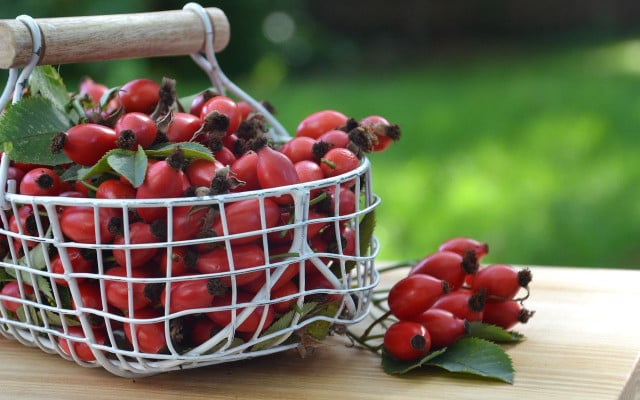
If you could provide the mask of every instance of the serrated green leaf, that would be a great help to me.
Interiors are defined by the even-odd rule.
[[[57,69],[49,65],[43,65],[35,68],[32,72],[29,78],[29,84],[32,94],[38,93],[43,97],[49,99],[59,110],[65,110],[71,99],[71,97]]]
[[[54,313],[54,312],[45,309],[44,313],[48,323],[51,325],[62,326],[62,320],[63,318],[68,326],[77,326],[81,325],[80,321],[74,317],[70,315]]]
[[[514,369],[510,358],[502,347],[490,341],[478,338],[470,337],[460,339],[446,349],[446,351],[431,359],[424,365],[429,365],[439,367],[451,372],[471,374],[482,377],[500,380],[512,384],[514,377]]]
[[[525,336],[523,334],[513,331],[508,331],[498,326],[475,321],[469,323],[469,329],[468,336],[489,340],[495,342],[517,342],[525,340]]]
[[[68,117],[63,111],[56,107],[52,101],[47,98],[36,96],[22,99],[4,112],[0,120],[0,138],[1,150],[5,152],[15,161],[40,164],[53,166],[71,162],[63,152],[54,155],[50,150],[50,144],[55,135],[70,128],[72,124]]]
[[[136,152],[126,150],[119,152],[111,152],[107,157],[107,161],[110,167],[119,175],[127,179],[134,187],[138,187],[144,182],[148,161],[147,156],[141,145]]]
[[[16,311],[16,315],[19,321],[24,323],[28,322],[32,324],[42,325],[41,319],[37,312],[33,307],[27,306],[23,304],[22,306],[18,307]],[[27,312],[29,314],[30,322],[27,318]]]
[[[42,275],[38,274],[34,274],[27,270],[17,269],[5,268],[3,272],[9,275],[15,280],[18,278],[18,274],[23,282],[35,288],[42,293],[49,299],[53,299],[53,295],[50,281]],[[45,243],[39,243],[34,247],[18,261],[19,265],[31,268],[31,269],[43,271],[47,269],[47,263],[44,255],[47,251],[48,245]],[[48,238],[51,234],[50,229],[46,234]]]
[[[413,361],[404,361],[396,359],[392,356],[383,347],[382,352],[382,365],[383,369],[386,373],[395,375],[404,374],[410,371],[421,367],[427,363],[433,358],[438,356],[446,351],[446,349],[441,349],[430,352],[420,359]]]
[[[189,159],[203,159],[211,161],[215,161],[213,155],[210,149],[199,143],[195,142],[181,142],[177,143],[165,143],[147,150],[146,151],[147,156],[152,157],[167,157],[178,147],[182,150],[185,157]]]
[[[111,173],[123,176],[136,187],[140,186],[144,179],[148,161],[145,151],[139,148],[137,151],[122,149],[113,149],[106,153],[98,162],[88,169],[79,169],[80,179],[85,180],[95,176],[107,173]]]
[[[80,175],[79,179],[86,180],[92,177],[106,173],[114,173],[114,172],[108,161],[108,157],[112,154],[116,153],[123,154],[130,154],[133,152],[129,150],[119,149],[113,149],[108,152],[101,157],[101,159],[92,166],[88,168],[82,168],[78,170],[78,174]]]

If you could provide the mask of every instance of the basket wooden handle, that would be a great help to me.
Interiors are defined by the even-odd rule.
[[[143,13],[35,19],[41,29],[44,45],[39,64],[48,65],[89,62],[128,58],[140,58],[185,55],[204,50],[205,41],[205,28],[200,16],[191,10],[176,10]],[[0,21],[0,69],[27,66],[33,53],[31,34],[23,22],[14,19]],[[212,22],[214,34],[214,51],[219,52],[228,45],[230,33],[229,22],[223,11],[217,8],[204,8]]]

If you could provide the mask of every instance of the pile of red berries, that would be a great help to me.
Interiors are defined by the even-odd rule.
[[[395,283],[389,291],[387,300],[390,313],[399,320],[389,326],[384,335],[384,348],[391,356],[404,361],[413,361],[425,356],[429,351],[449,346],[467,334],[468,322],[475,321],[495,325],[508,330],[519,322],[525,324],[534,313],[523,307],[523,301],[528,295],[528,285],[531,280],[531,271],[526,268],[519,270],[510,265],[496,263],[481,268],[479,262],[488,252],[488,245],[470,238],[458,237],[443,243],[435,253],[429,254],[412,267],[407,276]],[[515,298],[523,288],[527,294],[522,298]]]
[[[59,165],[35,165],[13,160],[8,172],[21,195],[106,199],[137,199],[142,200],[187,198],[283,187],[335,177],[359,168],[364,153],[383,150],[401,134],[397,126],[378,116],[370,116],[357,121],[335,110],[322,110],[301,120],[294,138],[284,143],[271,143],[264,117],[245,102],[207,91],[197,95],[186,112],[176,99],[175,82],[166,79],[161,85],[147,79],[135,79],[114,91],[89,79],[82,82],[75,102],[83,116],[78,124],[56,135],[50,143],[53,154],[65,153],[71,162]],[[191,206],[126,208],[61,204],[56,207],[56,224],[62,231],[64,246],[50,249],[48,266],[59,289],[68,287],[70,279],[77,280],[83,310],[96,310],[95,317],[107,311],[116,315],[133,315],[142,322],[134,329],[135,322],[118,323],[118,317],[107,322],[141,352],[156,353],[166,350],[168,340],[183,341],[174,345],[197,346],[233,319],[230,304],[248,303],[265,284],[268,273],[258,267],[268,264],[267,256],[286,255],[293,241],[294,198],[287,194],[236,200],[226,203],[223,209],[217,204]],[[330,266],[331,254],[356,255],[355,215],[363,188],[355,179],[339,184],[320,185],[310,193],[305,240],[314,251],[330,254],[323,260]],[[298,280],[301,268],[295,261],[270,286],[270,300],[235,328],[239,335],[246,338],[265,330],[276,318],[290,310],[299,291],[334,287],[312,262],[306,262],[304,280]],[[9,216],[2,240],[2,256],[26,254],[45,239],[53,216],[26,201]],[[0,282],[3,308],[17,318],[22,303],[10,298],[39,299],[29,282]],[[138,178],[103,162],[111,154],[136,166],[142,153],[146,164]],[[147,322],[164,316],[166,308],[177,317],[189,330],[169,339],[163,322]],[[98,343],[106,343],[105,318],[95,318],[94,335]],[[78,357],[87,361],[95,358],[82,340],[73,344]],[[167,296],[165,284],[146,283],[156,278],[173,279]],[[69,326],[68,335],[84,336],[80,326]],[[65,275],[65,262],[72,263],[74,276]],[[61,338],[60,346],[68,353],[69,342]],[[212,274],[229,273],[225,278],[213,279]],[[174,245],[168,249],[157,244],[169,241]],[[199,312],[218,306],[222,311]],[[228,241],[215,238],[237,235]],[[339,225],[330,218],[340,218]]]

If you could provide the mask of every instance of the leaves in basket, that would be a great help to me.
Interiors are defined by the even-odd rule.
[[[401,361],[391,356],[383,347],[382,350],[382,367],[386,373],[398,375],[400,374],[404,374],[410,371],[421,367],[427,364],[432,359],[445,352],[447,349],[442,349],[430,352],[421,359],[413,361]]]
[[[329,333],[333,322],[320,318],[310,323],[306,326],[305,333],[313,338],[317,340],[324,340]],[[323,316],[331,318],[334,318],[340,305],[336,302],[330,302],[328,303],[320,304],[311,312],[313,316]]]
[[[202,354],[214,354],[219,352],[225,349],[232,349],[239,346],[244,345],[245,341],[237,337],[233,337],[229,344],[229,338],[226,338],[209,349],[203,352]]]
[[[43,97],[49,99],[59,110],[66,110],[71,100],[71,97],[57,69],[49,65],[35,67],[29,78],[29,87],[32,95],[39,94]],[[80,116],[75,111],[71,111],[68,116],[76,123]]]
[[[67,156],[62,152],[54,155],[50,150],[50,145],[53,137],[61,131],[65,131],[71,127],[71,122],[66,114],[49,99],[44,97],[29,97],[23,99],[5,111],[0,121],[0,141],[2,145],[2,151],[6,152],[13,160],[23,162],[47,165],[58,165],[70,162]]]
[[[294,321],[294,317],[298,314],[301,320],[315,309],[316,309],[319,304],[315,302],[303,303],[302,309],[297,307],[284,314],[277,320],[272,323],[261,335],[261,338],[286,329],[290,327]],[[272,347],[277,343],[290,335],[290,331],[269,339],[263,340],[252,347],[252,351],[257,351],[267,349]]]
[[[413,362],[405,362],[395,359],[383,350],[382,365],[385,372],[392,374],[402,374],[414,369],[425,366],[439,367],[450,372],[469,374],[485,378],[495,379],[509,383],[513,383],[514,371],[511,359],[499,345],[487,340],[471,337],[460,339],[450,346],[430,353],[420,360]]]
[[[211,161],[215,161],[211,150],[199,143],[193,142],[181,142],[179,143],[175,143],[163,144],[146,150],[146,154],[150,157],[167,157],[178,147],[182,150],[185,157],[189,159],[203,159]]]
[[[140,186],[144,180],[148,161],[145,151],[140,147],[137,151],[122,149],[113,149],[108,152],[95,164],[92,167],[79,170],[80,178],[84,180],[105,173],[113,173],[121,176],[128,180],[134,187]]]
[[[523,334],[513,331],[508,331],[498,326],[476,321],[469,322],[469,329],[468,336],[489,340],[495,342],[501,342],[505,343],[512,342],[519,342],[525,340],[525,336]]]
[[[18,278],[18,273],[23,282],[35,288],[53,301],[54,296],[52,290],[50,281],[42,275],[31,272],[27,269],[9,269],[4,270],[15,279],[14,280]],[[33,269],[43,271],[47,269],[47,266],[45,258],[45,252],[47,252],[46,244],[40,243],[30,250],[29,253],[22,257],[19,261],[19,265]]]
[[[64,181],[73,181],[81,179],[81,178],[88,169],[88,168],[82,166],[74,163],[69,167],[67,168],[61,173],[60,178]]]
[[[149,158],[168,157],[178,146],[183,152],[185,157],[191,159],[200,158],[209,160],[213,160],[213,156],[210,150],[198,143],[186,142],[182,142],[177,144],[173,143],[145,150],[139,146],[137,151],[122,149],[113,149],[108,152],[95,164],[88,168],[82,168],[75,172],[71,172],[68,177],[72,179],[77,178],[84,180],[101,174],[112,173],[121,176],[129,181],[134,187],[138,187],[143,183],[145,176]]]
[[[359,230],[360,234],[359,239],[359,245],[360,255],[364,255],[368,252],[374,232],[376,223],[375,210],[372,211],[364,215],[359,224]],[[356,261],[350,260],[345,263],[346,273],[349,273],[356,265]],[[340,277],[342,273],[338,270],[339,265],[336,265],[332,270],[336,276]]]
[[[126,179],[135,187],[139,187],[144,182],[148,161],[147,156],[141,146],[138,146],[138,151],[130,151],[124,154],[121,152],[115,152],[115,151],[107,156],[107,162],[115,172]]]

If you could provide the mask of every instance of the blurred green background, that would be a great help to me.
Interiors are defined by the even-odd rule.
[[[402,126],[403,138],[386,152],[371,155],[375,192],[382,197],[376,233],[382,244],[381,260],[417,259],[435,250],[440,242],[453,236],[470,236],[489,243],[491,251],[486,261],[521,264],[640,268],[640,5],[633,1],[542,1],[527,3],[504,1],[377,1],[223,1],[200,1],[203,6],[218,6],[225,11],[231,23],[231,44],[217,57],[227,75],[256,98],[269,100],[277,107],[279,119],[291,133],[304,116],[328,107],[357,118],[376,113]],[[60,72],[72,91],[83,74],[114,87],[139,76],[160,80],[163,75],[177,79],[179,95],[186,96],[206,88],[210,83],[189,57],[140,59],[60,66]],[[23,0],[1,4],[0,18],[13,18],[20,14],[42,17],[90,15],[180,9],[186,3],[166,0],[116,0],[97,2]]]

